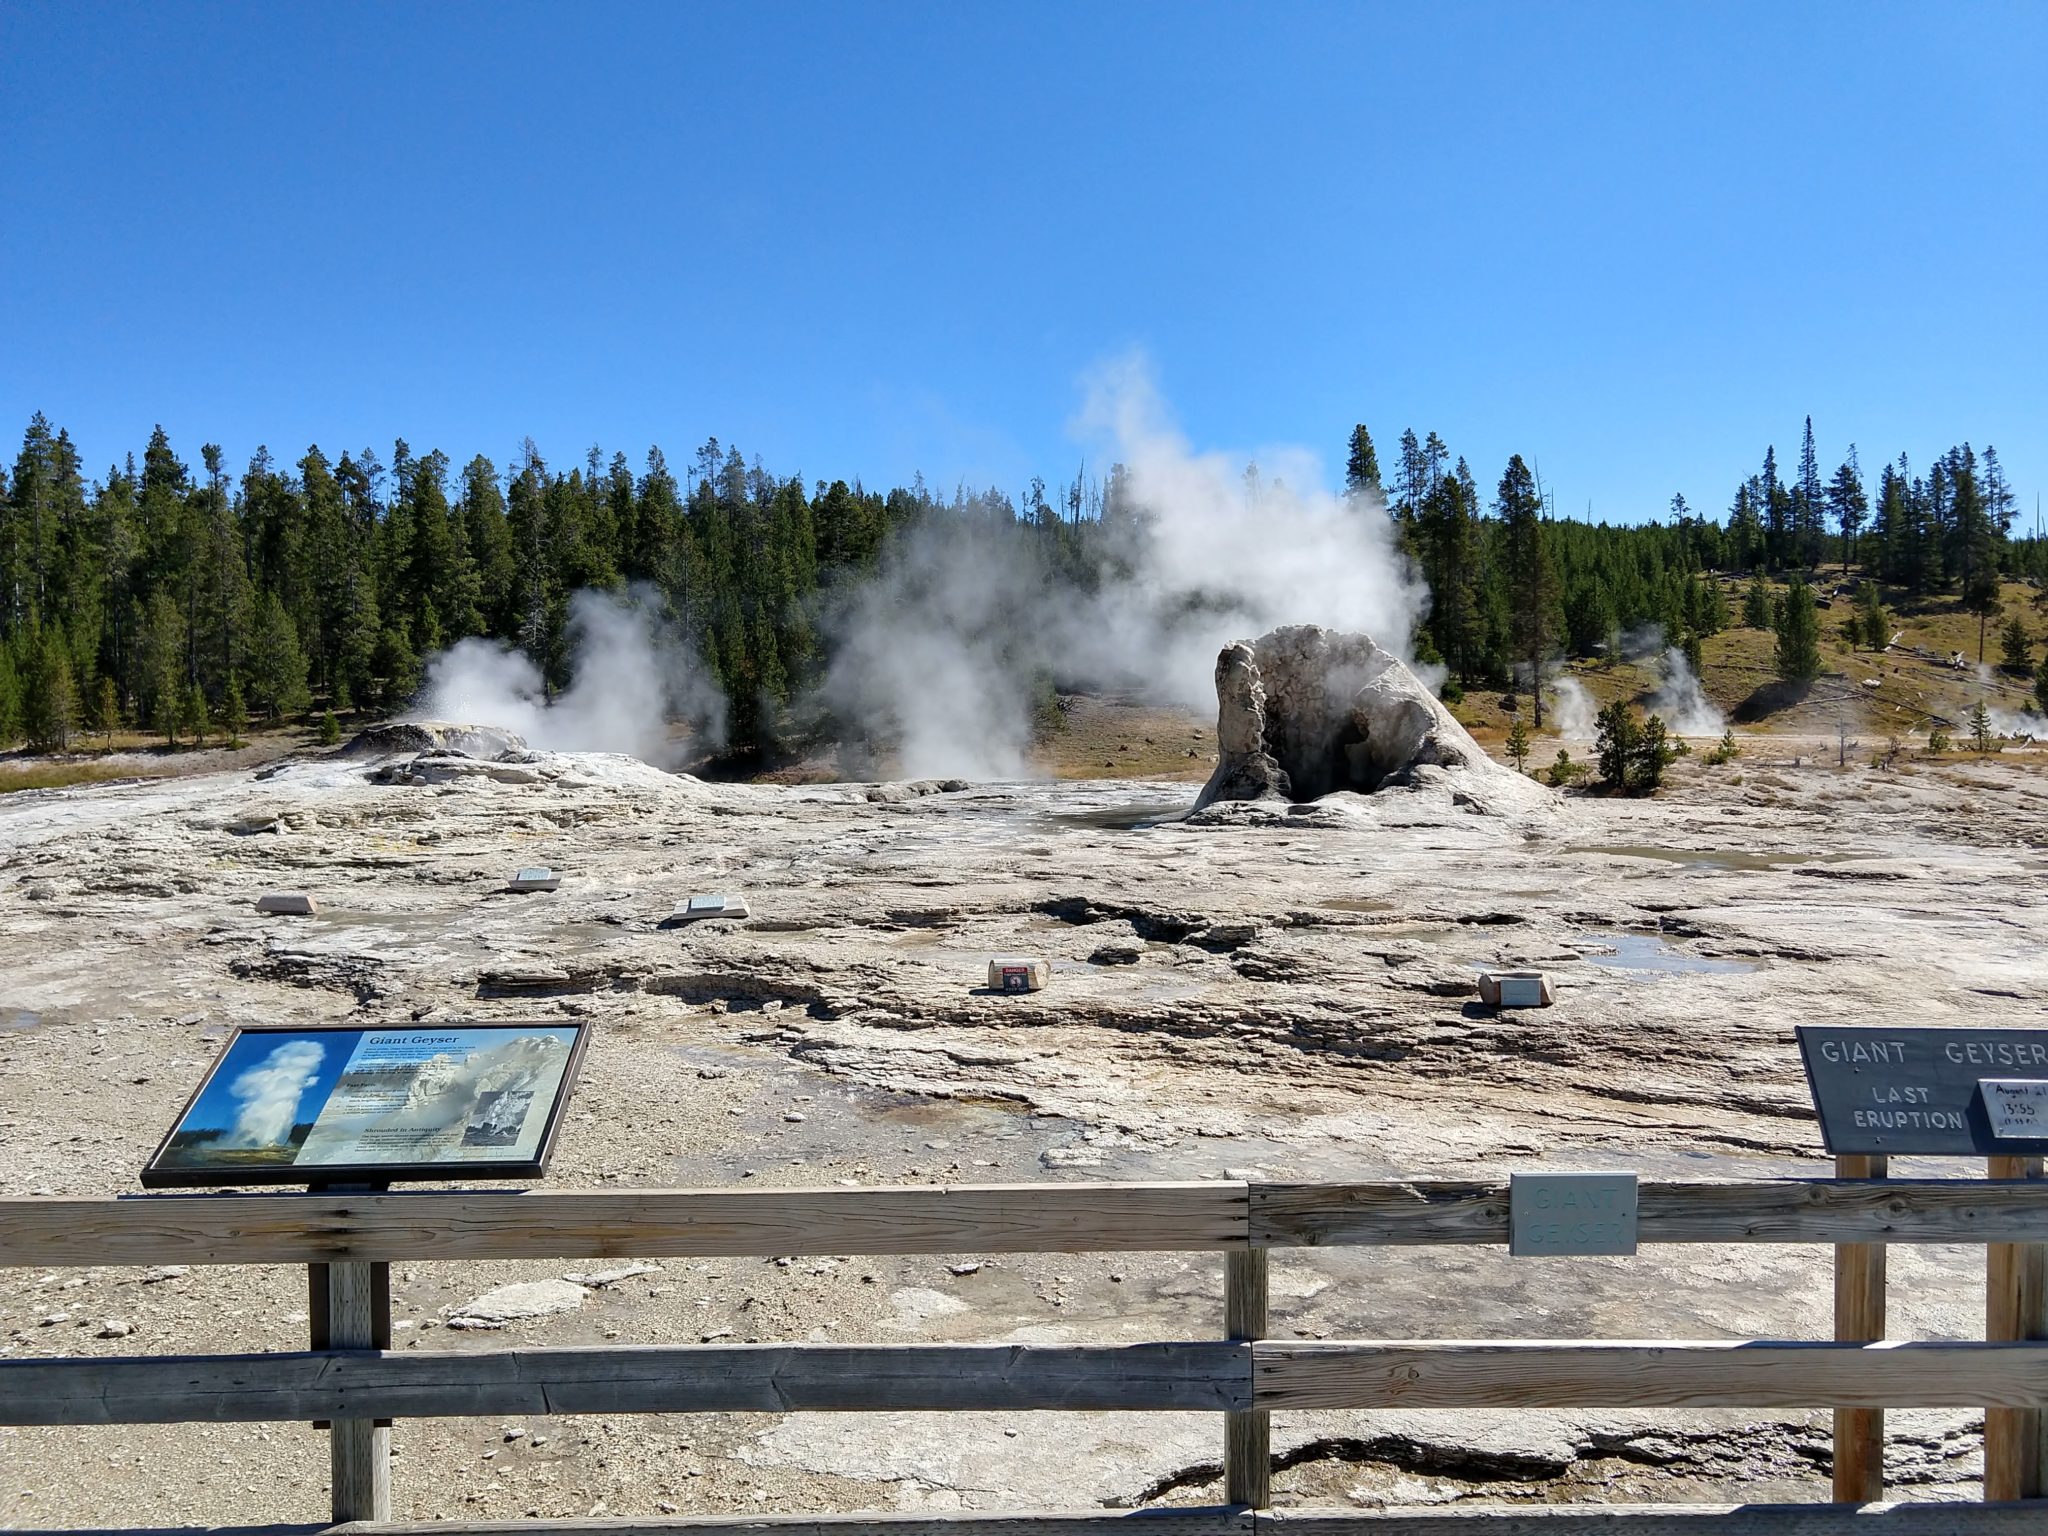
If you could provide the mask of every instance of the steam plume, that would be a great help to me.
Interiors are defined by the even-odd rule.
[[[1561,736],[1574,739],[1594,737],[1597,727],[1597,711],[1590,692],[1574,677],[1560,671],[1550,680],[1551,698],[1550,706],[1552,723]]]
[[[300,1097],[313,1080],[324,1058],[324,1048],[314,1041],[293,1041],[276,1048],[262,1063],[238,1075],[228,1091],[240,1104],[235,1122],[220,1143],[225,1147],[248,1148],[281,1145],[287,1141],[294,1126]]]
[[[1622,656],[1632,662],[1657,665],[1662,678],[1645,703],[1645,710],[1662,718],[1673,733],[1680,736],[1719,736],[1726,728],[1725,716],[1706,696],[1699,679],[1680,648],[1667,644],[1661,627],[1652,623],[1622,636]]]
[[[1427,596],[1396,545],[1383,505],[1329,495],[1312,458],[1299,449],[1261,450],[1256,481],[1237,457],[1197,452],[1171,422],[1143,359],[1131,357],[1106,366],[1090,377],[1073,431],[1080,440],[1126,468],[1121,515],[1105,519],[1106,574],[1089,588],[1046,566],[1046,541],[1023,538],[1001,521],[943,517],[900,533],[875,577],[827,619],[837,644],[822,700],[841,721],[900,741],[903,771],[912,775],[1011,776],[1028,771],[1032,689],[1048,678],[1070,686],[1117,687],[1205,712],[1214,706],[1213,667],[1221,645],[1287,622],[1363,630],[1405,656]]]
[[[579,591],[570,598],[567,635],[572,657],[570,686],[549,701],[541,670],[525,652],[481,638],[467,638],[431,659],[414,717],[502,727],[545,750],[616,752],[668,767],[681,758],[687,748],[671,739],[669,721],[682,718],[693,726],[692,748],[717,747],[724,739],[724,701],[685,640],[659,617],[659,595],[637,587],[624,598],[598,590]]]

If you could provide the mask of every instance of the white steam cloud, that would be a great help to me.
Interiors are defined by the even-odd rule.
[[[239,1105],[236,1119],[219,1144],[231,1148],[256,1148],[285,1144],[295,1124],[299,1102],[306,1088],[313,1082],[324,1057],[324,1047],[313,1041],[294,1041],[278,1047],[260,1064],[238,1075],[228,1090]]]
[[[1677,736],[1719,736],[1728,728],[1724,714],[1706,697],[1700,680],[1680,648],[1668,644],[1660,625],[1650,624],[1622,636],[1622,654],[1627,661],[1659,668],[1660,681],[1643,705],[1647,713],[1658,715]]]
[[[1560,736],[1572,739],[1592,739],[1597,729],[1597,708],[1589,691],[1573,676],[1560,672],[1550,680],[1550,700],[1551,722]]]
[[[1221,646],[1284,623],[1312,623],[1365,632],[1405,656],[1427,594],[1398,548],[1383,506],[1344,500],[1321,489],[1321,469],[1302,449],[1260,450],[1254,478],[1241,457],[1197,452],[1171,422],[1144,360],[1131,356],[1094,373],[1073,426],[1076,437],[1128,475],[1119,495],[1127,514],[1104,520],[1107,572],[1097,586],[1069,581],[1049,565],[1045,541],[1028,539],[1001,521],[947,515],[896,536],[878,574],[825,620],[837,646],[821,692],[827,710],[859,733],[898,743],[903,771],[911,776],[1014,777],[1030,772],[1034,706],[1046,684],[1117,687],[1203,711],[1214,707],[1214,664]]]
[[[2008,737],[2030,736],[2036,740],[2048,740],[2048,717],[2037,711],[2016,711],[1993,707],[1987,709],[1988,723],[1995,734]]]
[[[660,596],[640,586],[623,597],[599,590],[578,591],[570,600],[566,632],[571,655],[569,687],[550,700],[540,667],[524,652],[491,640],[467,638],[432,658],[413,717],[501,727],[521,735],[530,745],[544,750],[623,753],[667,767],[691,749],[723,744],[725,700],[705,675],[693,648],[660,615]],[[688,720],[694,736],[688,745],[671,739],[670,721]]]

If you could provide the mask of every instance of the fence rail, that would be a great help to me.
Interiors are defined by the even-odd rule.
[[[1899,1243],[1991,1244],[1990,1342],[1656,1341],[1267,1340],[1266,1253],[1280,1247],[1506,1244],[1508,1186],[1478,1181],[1107,1183],[849,1189],[352,1193],[0,1199],[0,1265],[306,1264],[348,1283],[332,1287],[336,1343],[388,1339],[362,1305],[378,1265],[407,1260],[1218,1250],[1226,1254],[1225,1338],[1090,1345],[732,1345],[430,1351],[345,1348],[249,1355],[0,1360],[0,1425],[44,1426],[307,1420],[332,1422],[335,1517],[360,1536],[560,1531],[918,1536],[1111,1536],[1212,1536],[1300,1526],[1299,1536],[1498,1536],[1709,1532],[1996,1536],[2048,1528],[2048,1504],[1495,1509],[1412,1513],[1270,1514],[1269,1414],[1277,1409],[1722,1406],[1839,1409],[1866,1463],[1876,1412],[1899,1406],[1978,1406],[1988,1410],[1987,1465],[2009,1492],[2041,1494],[2048,1367],[2041,1256],[2048,1241],[2048,1182],[2017,1162],[1989,1181],[1856,1178],[1640,1185],[1641,1243],[1829,1243],[1851,1256]],[[390,1524],[385,1419],[556,1413],[782,1412],[786,1411],[1206,1411],[1226,1414],[1226,1508],[1071,1514],[403,1525]],[[1851,1498],[1882,1486],[1865,1465]]]
[[[930,1186],[863,1189],[399,1192],[382,1194],[173,1195],[94,1199],[0,1198],[0,1263],[97,1265],[308,1263],[458,1259],[697,1257],[861,1253],[1216,1251],[1243,1248],[1505,1244],[1508,1236],[1508,1185],[1465,1181],[1384,1181],[1349,1184],[1203,1182]],[[1639,1236],[1642,1243],[2036,1243],[2048,1241],[2048,1180],[1810,1180],[1726,1183],[1644,1182],[1639,1189]]]

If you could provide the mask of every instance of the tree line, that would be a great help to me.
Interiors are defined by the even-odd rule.
[[[260,448],[236,476],[215,444],[202,445],[196,472],[157,427],[143,450],[90,479],[71,437],[37,413],[10,468],[0,468],[0,743],[63,747],[78,733],[136,726],[176,740],[259,717],[398,708],[416,693],[427,657],[469,635],[521,646],[554,688],[569,680],[569,597],[580,589],[643,589],[694,645],[728,705],[730,740],[741,750],[771,741],[787,709],[829,662],[831,604],[873,571],[892,537],[936,519],[987,527],[1028,544],[1049,578],[1085,588],[1116,576],[1118,522],[1137,515],[1122,466],[1056,486],[1035,478],[1017,498],[993,489],[936,495],[921,480],[880,492],[852,480],[778,476],[713,438],[676,475],[657,446],[638,463],[594,449],[567,468],[547,463],[530,440],[508,465],[477,455],[459,468],[442,452],[309,449],[287,464]],[[2043,574],[2042,540],[2009,538],[2015,499],[1993,449],[1954,448],[1917,474],[1901,456],[1867,495],[1855,454],[1823,485],[1808,424],[1797,477],[1780,477],[1774,450],[1738,491],[1725,523],[1697,515],[1677,496],[1669,519],[1619,527],[1555,517],[1531,466],[1514,456],[1485,497],[1471,469],[1433,433],[1403,432],[1390,479],[1364,425],[1349,440],[1346,485],[1362,516],[1390,515],[1431,596],[1418,650],[1449,673],[1445,689],[1508,683],[1564,654],[1590,655],[1648,624],[1687,648],[1731,621],[1713,571],[1767,569],[1798,575],[1859,556],[1885,580],[1915,594],[1959,591],[1968,604],[1995,603],[1998,574]],[[1255,515],[1256,469],[1248,471],[1247,517]]]

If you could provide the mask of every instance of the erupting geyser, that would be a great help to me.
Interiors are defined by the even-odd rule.
[[[1197,811],[1219,800],[1314,800],[1336,791],[1369,793],[1388,787],[1450,787],[1475,808],[1494,809],[1498,800],[1533,802],[1546,798],[1539,785],[1491,759],[1406,665],[1367,636],[1303,625],[1275,629],[1254,642],[1236,642],[1220,652],[1216,670],[1219,752],[1217,766],[1196,804]]]

